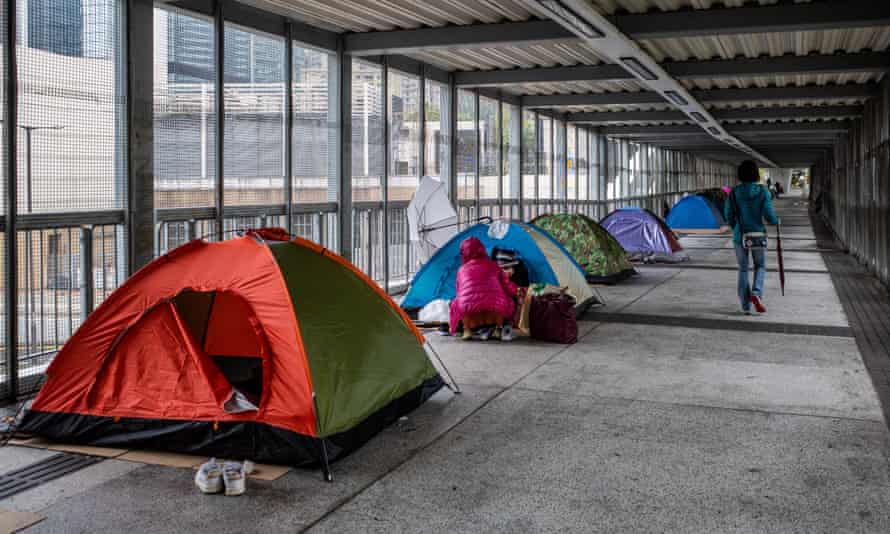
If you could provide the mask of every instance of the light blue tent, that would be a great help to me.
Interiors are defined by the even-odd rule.
[[[467,238],[476,237],[484,244],[489,255],[494,248],[513,250],[528,269],[530,283],[544,283],[568,288],[568,293],[575,298],[579,306],[587,304],[594,295],[586,280],[585,271],[571,256],[562,245],[546,232],[536,227],[516,222],[496,221],[490,224],[479,223],[460,232],[435,253],[429,261],[420,269],[411,282],[411,286],[401,305],[406,310],[418,309],[437,299],[452,300],[455,295],[456,274],[461,264],[460,245]]]
[[[670,228],[676,231],[691,233],[700,232],[722,232],[728,230],[724,217],[718,208],[705,197],[697,195],[690,195],[681,199],[671,208],[665,221]]]

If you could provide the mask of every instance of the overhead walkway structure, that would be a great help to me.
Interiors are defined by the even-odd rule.
[[[887,413],[890,398],[890,79],[890,2],[867,0],[693,2],[685,0],[441,0],[86,0],[65,10],[0,0],[3,192],[0,395],[10,401],[35,392],[58,349],[103,300],[141,266],[193,238],[226,239],[249,227],[278,226],[345,256],[388,292],[399,293],[420,267],[409,240],[406,206],[423,175],[443,180],[464,228],[487,216],[529,220],[547,213],[581,213],[597,220],[618,208],[639,207],[661,215],[685,195],[734,183],[737,164],[752,158],[787,192],[776,204],[785,228],[786,297],[776,295],[776,255],[768,254],[767,315],[747,317],[736,310],[734,253],[729,236],[686,236],[681,241],[692,260],[677,265],[646,265],[628,283],[602,289],[608,304],[583,316],[579,343],[569,348],[520,342],[507,346],[430,340],[463,387],[463,396],[441,394],[345,460],[333,487],[300,470],[271,481],[251,480],[251,492],[234,505],[194,493],[188,472],[126,460],[123,449],[103,461],[83,462],[53,451],[15,446],[0,453],[0,473],[11,492],[0,507],[47,517],[31,531],[200,531],[210,517],[234,530],[423,531],[434,525],[457,531],[727,531],[886,532],[890,529]],[[60,464],[77,471],[57,477],[40,475]]]

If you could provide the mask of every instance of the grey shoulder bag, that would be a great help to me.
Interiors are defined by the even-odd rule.
[[[741,237],[744,248],[748,250],[762,250],[767,248],[767,236],[765,232],[746,232],[742,231]],[[745,226],[742,218],[742,213],[737,203],[735,196],[735,189],[734,187],[730,194],[730,198],[733,210],[735,213],[737,221],[741,228],[743,231]]]

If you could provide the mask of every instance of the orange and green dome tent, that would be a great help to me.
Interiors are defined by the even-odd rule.
[[[282,229],[265,229],[223,242],[192,241],[155,260],[128,279],[93,312],[60,351],[47,370],[47,380],[22,422],[21,430],[57,441],[96,445],[152,448],[186,453],[296,465],[328,462],[361,445],[390,423],[420,405],[445,384],[428,356],[426,340],[400,308],[372,281],[346,260],[309,241],[289,238]]]
[[[636,273],[632,265],[627,259],[626,251],[611,234],[593,220],[581,214],[562,213],[541,215],[533,220],[532,224],[545,230],[564,246],[586,272],[588,283],[615,283]]]

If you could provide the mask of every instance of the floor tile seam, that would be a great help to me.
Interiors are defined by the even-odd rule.
[[[341,509],[377,483],[400,469],[420,454],[428,449],[441,440],[457,427],[474,416],[479,412],[529,376],[571,347],[573,345],[566,345],[557,351],[532,369],[515,380],[508,386],[497,391],[479,405],[446,429],[426,444],[413,450],[408,456],[350,494],[340,499],[326,512],[299,530],[300,533],[308,532]],[[583,339],[593,334],[601,323],[597,323],[587,332],[581,335],[578,340]]]
[[[832,337],[846,339],[854,338],[850,326],[801,324],[796,323],[755,322],[729,319],[715,319],[640,313],[623,313],[619,311],[613,312],[593,312],[589,320],[603,323],[614,324],[629,324],[711,330],[722,330],[730,332],[748,332],[827,337]],[[805,332],[784,331],[778,330],[780,326],[802,327],[820,329],[834,329],[851,331],[848,335],[824,334],[816,332]],[[722,324],[711,326],[704,324],[681,324],[685,322],[715,322],[728,323],[734,325],[748,325],[750,328],[732,328]],[[776,326],[771,330],[758,325]],[[663,321],[667,324],[659,324],[658,319]],[[620,317],[613,316],[625,316],[623,321]],[[634,317],[640,319],[635,321]]]
[[[865,418],[834,415],[815,414],[789,411],[734,407],[671,401],[626,397],[614,395],[601,395],[562,391],[524,386],[515,386],[513,391],[526,391],[536,393],[544,393],[553,395],[593,399],[598,400],[606,400],[650,404],[671,407],[683,407],[760,414],[768,416],[772,415],[802,417],[870,423],[877,425],[890,434],[884,422],[873,419]]]
[[[639,301],[648,295],[657,288],[666,283],[672,280],[683,272],[683,270],[679,268],[677,272],[667,277],[663,280],[657,283],[647,290],[642,294],[636,298],[617,309],[615,313],[618,313]]]
[[[711,362],[722,365],[735,363],[807,370],[833,370],[839,372],[858,371],[867,370],[861,359],[851,360],[847,365],[817,365],[802,363],[745,359],[710,358],[702,357],[679,357],[667,355],[649,356],[636,354],[625,360],[666,362],[672,364],[676,364],[684,362],[696,363]],[[858,357],[861,353],[858,349],[856,351]],[[591,354],[591,352],[585,352],[585,354]],[[847,338],[837,338],[840,339],[849,339]]]
[[[709,270],[732,271],[736,271],[738,267],[712,264],[687,264],[680,266],[673,264],[658,264],[646,265],[656,269],[665,269],[676,268],[694,270]],[[801,269],[784,269],[784,273],[801,274],[830,274],[829,270]],[[774,273],[780,272],[777,268],[767,268],[767,272]]]

